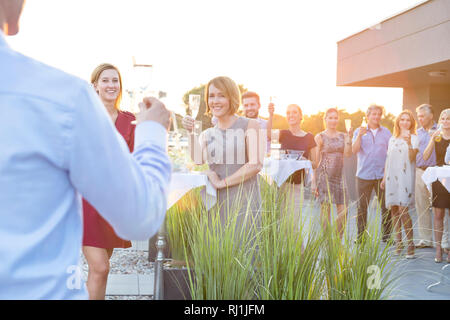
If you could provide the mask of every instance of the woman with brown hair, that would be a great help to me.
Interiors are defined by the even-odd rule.
[[[221,223],[226,223],[230,212],[238,211],[237,224],[242,226],[249,212],[252,216],[250,220],[255,220],[260,212],[261,198],[257,176],[262,167],[266,141],[261,138],[260,126],[257,120],[238,116],[237,112],[240,104],[240,90],[234,81],[227,77],[221,76],[210,80],[205,88],[205,99],[207,111],[217,119],[215,126],[202,132],[199,138],[190,139],[191,157],[198,164],[208,163],[210,169],[207,173],[210,182],[217,190],[217,209],[219,207]]]
[[[393,135],[389,141],[385,170],[383,179],[380,187],[385,190],[385,199],[386,207],[390,207],[395,230],[396,241],[396,254],[400,255],[403,249],[402,240],[402,224],[408,240],[407,259],[414,258],[414,252],[415,246],[413,240],[412,220],[408,212],[408,207],[414,200],[415,172],[415,161],[418,150],[419,142],[416,132],[416,123],[412,112],[408,110],[404,110],[398,116],[395,121]]]
[[[83,253],[87,261],[89,268],[87,283],[87,287],[91,301],[105,298],[106,287],[109,271],[109,260],[112,255],[114,248],[126,248],[131,247],[131,242],[120,238],[116,234],[114,230],[110,225],[87,201],[83,199],[83,222],[84,226],[83,243]],[[131,153],[133,151],[134,143],[134,135],[135,125],[131,122],[135,120],[134,114],[119,109],[122,93],[122,85],[121,76],[118,69],[114,66],[110,64],[100,64],[93,72],[91,76],[91,83],[102,101],[116,128],[125,140]],[[99,192],[108,192],[105,190],[99,190]]]

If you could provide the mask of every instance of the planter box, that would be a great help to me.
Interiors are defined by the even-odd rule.
[[[164,300],[192,300],[189,288],[189,279],[188,272],[187,268],[172,268],[168,269],[164,268],[163,277],[164,275]]]

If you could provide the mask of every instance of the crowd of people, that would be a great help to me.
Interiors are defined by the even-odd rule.
[[[122,80],[119,70],[112,64],[101,64],[93,71],[90,84],[17,53],[7,45],[3,35],[16,35],[24,0],[0,0],[0,95],[2,139],[2,154],[0,164],[0,196],[1,200],[0,249],[0,299],[20,298],[25,299],[104,299],[109,269],[109,260],[115,248],[131,247],[130,239],[149,239],[163,223],[167,204],[167,191],[171,175],[171,167],[166,148],[167,131],[170,123],[170,113],[161,101],[147,96],[139,104],[140,111],[137,115],[121,110]],[[450,157],[450,109],[442,110],[437,125],[434,121],[432,105],[420,105],[416,111],[421,127],[417,130],[413,113],[405,109],[396,119],[393,134],[380,124],[384,111],[383,107],[371,104],[366,113],[367,125],[344,132],[337,131],[339,114],[336,108],[327,109],[324,118],[325,130],[315,136],[301,129],[303,110],[296,104],[289,105],[286,110],[288,130],[273,130],[274,103],[268,104],[269,117],[267,121],[259,117],[260,101],[257,93],[247,92],[241,96],[238,86],[229,77],[218,77],[209,81],[205,89],[206,112],[213,116],[214,126],[197,135],[191,132],[189,141],[192,159],[198,164],[208,163],[207,177],[217,191],[217,206],[221,219],[225,222],[231,207],[236,206],[240,209],[238,224],[249,219],[258,221],[261,203],[258,173],[262,170],[264,157],[274,141],[280,144],[282,149],[303,151],[304,158],[311,161],[314,174],[312,185],[321,207],[321,217],[324,228],[330,224],[330,204],[337,206],[337,228],[341,237],[347,224],[348,199],[343,172],[344,156],[357,155],[356,183],[358,192],[357,228],[359,241],[366,232],[368,203],[374,190],[381,205],[383,242],[395,237],[397,255],[402,253],[402,227],[407,237],[407,258],[413,258],[416,248],[436,246],[435,262],[442,262],[443,253],[447,247],[447,262],[450,262],[446,211],[450,206],[450,194],[438,180],[433,183],[431,195],[421,178],[427,167],[445,165]],[[89,265],[87,286],[68,285],[71,267],[78,265],[81,249]],[[300,170],[290,176],[280,190],[292,191],[292,201],[298,201],[303,193],[307,172]],[[408,209],[415,203],[421,242],[415,245],[411,219]],[[194,119],[186,116],[182,124],[188,131],[192,131]],[[238,110],[242,104],[245,116],[238,116]],[[431,223],[430,206],[434,214],[434,228]],[[84,198],[81,205],[79,194]]]
[[[228,204],[236,200],[235,193],[240,186],[246,193],[245,201],[255,202],[252,212],[256,214],[260,200],[256,177],[262,166],[261,149],[265,147],[263,142],[252,144],[249,139],[251,131],[259,130],[267,140],[268,146],[273,142],[279,143],[283,150],[303,150],[304,158],[311,161],[314,172],[312,186],[317,199],[321,206],[321,217],[324,228],[330,223],[330,205],[337,205],[337,228],[341,237],[347,223],[348,201],[343,170],[344,158],[356,153],[357,159],[356,178],[357,194],[357,242],[364,236],[367,226],[368,207],[373,192],[376,194],[381,214],[382,241],[387,242],[393,237],[396,248],[394,253],[399,256],[403,251],[402,230],[406,234],[407,244],[406,259],[415,258],[415,248],[436,247],[435,262],[442,262],[443,251],[447,252],[447,262],[450,262],[446,209],[450,209],[450,194],[440,181],[434,181],[431,195],[421,177],[427,167],[444,165],[450,139],[450,109],[445,109],[440,113],[438,123],[434,122],[434,110],[430,104],[418,105],[416,112],[420,127],[418,131],[414,114],[408,110],[404,110],[396,117],[393,132],[380,124],[386,110],[380,105],[370,105],[366,112],[367,125],[344,132],[336,131],[340,113],[333,107],[326,111],[324,117],[325,130],[315,136],[301,129],[302,111],[298,104],[287,105],[286,116],[289,130],[272,130],[273,116],[275,108],[273,102],[268,105],[269,117],[267,121],[259,118],[259,96],[254,92],[243,93],[241,101],[246,117],[238,116],[236,104],[239,99],[239,87],[228,77],[218,77],[207,83],[205,99],[208,111],[213,117],[214,127],[207,129],[198,137],[191,135],[191,152],[193,159],[200,159],[199,164],[208,162],[210,169],[207,173],[212,183],[219,193],[218,205],[228,208]],[[292,193],[291,201],[301,203],[305,181],[305,170],[298,170],[290,176],[280,189],[282,193]],[[409,208],[415,206],[418,219],[419,236],[415,238]],[[240,140],[226,138],[226,133],[238,129],[245,131]],[[191,133],[194,119],[187,115],[183,120],[183,126]],[[242,153],[246,155],[245,161],[240,162],[226,156],[230,154]],[[434,214],[434,229],[431,223],[431,207]],[[417,245],[413,240],[419,238]],[[229,134],[234,137],[239,135]]]

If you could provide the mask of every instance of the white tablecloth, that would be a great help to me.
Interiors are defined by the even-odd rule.
[[[205,205],[208,210],[213,207],[217,200],[216,190],[209,181],[208,178],[205,174],[188,172],[188,173],[173,172],[171,182],[169,188],[168,200],[168,204],[167,209],[169,209],[189,191],[193,189],[198,187],[205,186],[200,193],[203,201]]]
[[[430,167],[426,169],[422,176],[422,179],[425,183],[426,184],[429,191],[432,192],[432,183],[437,180],[438,180],[444,185],[446,189],[450,192],[450,166],[445,166],[441,167]]]
[[[307,160],[299,160],[289,159],[277,160],[270,158],[265,158],[263,168],[260,173],[262,175],[270,182],[274,181],[279,187],[284,183],[291,174],[298,170],[305,169],[306,173],[306,183],[309,184],[312,178],[312,166],[311,161]]]

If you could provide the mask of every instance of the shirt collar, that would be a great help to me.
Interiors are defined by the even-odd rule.
[[[382,127],[381,124],[378,128],[374,129],[371,129],[367,124],[366,128],[368,132],[370,131],[373,132],[371,131],[379,132],[377,131],[382,131]]]
[[[434,122],[431,128],[432,130],[436,130],[437,128],[437,124],[438,123]],[[418,130],[426,132],[427,130],[424,129],[424,127],[420,127]]]

